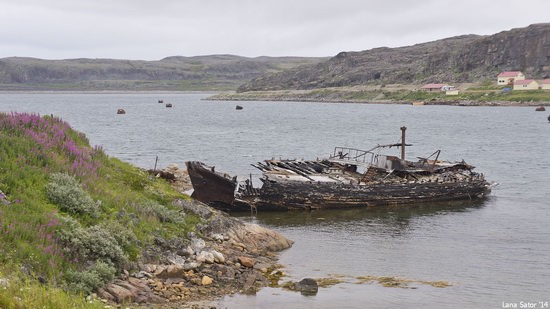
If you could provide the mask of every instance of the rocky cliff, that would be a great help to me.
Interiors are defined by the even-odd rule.
[[[400,83],[407,84],[419,84],[431,82],[475,82],[487,79],[494,79],[500,71],[511,70],[522,70],[528,78],[548,78],[550,74],[550,22],[502,32],[489,36],[465,35],[406,47],[392,48],[383,47],[359,52],[342,52],[330,59],[320,63],[288,70],[282,72],[265,75],[239,87],[238,92],[265,90],[302,89],[349,86],[371,83],[376,84]]]

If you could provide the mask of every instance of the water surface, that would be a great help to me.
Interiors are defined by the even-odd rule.
[[[298,281],[306,277],[317,278],[340,275],[346,282],[327,288],[322,288],[316,296],[307,296],[278,289],[263,288],[256,296],[237,295],[225,297],[215,303],[222,307],[300,308],[502,308],[502,302],[511,303],[549,301],[550,271],[550,210],[549,140],[550,126],[547,113],[537,112],[531,107],[471,107],[341,104],[286,102],[239,102],[243,110],[235,110],[236,102],[214,102],[201,100],[206,94],[0,94],[0,112],[23,111],[58,115],[88,136],[92,145],[102,145],[108,154],[145,168],[152,168],[158,155],[160,167],[173,163],[183,166],[185,160],[200,160],[221,170],[244,177],[251,173],[258,174],[249,164],[273,157],[294,158],[326,157],[337,146],[371,149],[374,145],[398,142],[401,136],[400,126],[407,126],[407,142],[415,146],[407,148],[407,157],[427,156],[441,148],[441,159],[465,161],[476,166],[490,180],[500,183],[490,198],[480,202],[465,202],[390,209],[364,210],[262,213],[255,216],[235,214],[243,219],[273,228],[296,242],[294,246],[279,255],[289,279]],[[355,278],[368,275],[401,277],[421,281],[448,281],[452,287],[439,288],[413,283],[409,289],[386,288],[376,284],[357,284]],[[172,109],[157,103],[158,99],[173,103]],[[116,115],[117,108],[125,108],[126,115]]]

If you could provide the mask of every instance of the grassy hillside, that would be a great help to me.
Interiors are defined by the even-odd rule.
[[[165,180],[158,179],[131,165],[107,156],[100,147],[92,148],[84,135],[71,129],[70,125],[58,118],[33,114],[1,113],[0,121],[0,308],[55,308],[104,307],[96,303],[86,303],[83,297],[73,295],[86,295],[111,280],[124,269],[128,269],[145,254],[154,255],[155,239],[186,241],[185,235],[192,230],[199,219],[182,213],[170,204],[174,199],[187,197],[175,191]]]

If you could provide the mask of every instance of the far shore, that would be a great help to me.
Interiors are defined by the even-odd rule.
[[[195,93],[216,94],[221,92],[219,91],[210,91],[192,90],[186,91],[164,90],[0,90],[0,94],[191,94]]]
[[[470,100],[441,99],[421,101],[401,100],[367,99],[354,99],[336,98],[322,95],[309,98],[306,94],[310,91],[305,90],[248,92],[243,93],[201,90],[175,91],[176,90],[0,90],[0,94],[107,94],[209,94],[211,95],[203,100],[212,101],[233,101],[237,102],[258,101],[289,102],[333,103],[377,104],[400,105],[427,105],[450,106],[498,106],[531,107],[546,107],[550,106],[550,97],[548,101],[514,101],[496,100],[492,101]]]
[[[529,102],[507,101],[485,101],[463,100],[442,100],[419,102],[415,102],[407,100],[402,101],[390,100],[341,100],[343,99],[333,100],[320,98],[312,99],[293,97],[265,97],[259,96],[248,98],[230,95],[229,96],[221,95],[215,95],[204,99],[204,100],[217,101],[234,101],[239,102],[262,101],[289,102],[300,102],[323,103],[344,103],[367,104],[409,105],[440,106],[497,106],[533,107],[550,106],[550,102]]]

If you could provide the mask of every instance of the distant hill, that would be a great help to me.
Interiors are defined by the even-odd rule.
[[[540,79],[550,77],[550,22],[501,32],[490,36],[464,35],[406,47],[392,48],[383,47],[359,52],[342,52],[330,59],[319,63],[261,76],[239,87],[238,92],[266,90],[308,89],[349,86],[369,84],[420,84],[432,82],[455,83],[476,82],[495,79],[499,72],[507,70],[521,70],[530,78]]]
[[[264,57],[250,58],[231,55],[212,55],[206,56],[184,57],[180,56],[168,57],[158,61],[140,61],[105,59],[85,59],[47,60],[32,58],[13,57],[0,59],[0,90],[173,90],[230,90],[235,89],[240,85],[264,74],[277,72],[303,65],[317,63],[329,58],[297,57]]]
[[[395,48],[382,47],[358,52],[342,52],[331,58],[295,57],[264,57],[250,58],[231,55],[216,55],[187,57],[175,56],[156,61],[141,61],[106,59],[83,59],[49,60],[15,57],[0,59],[0,90],[89,90],[140,91],[235,90],[239,92],[273,90],[296,90],[364,85],[443,83],[466,83],[493,80],[499,72],[507,70],[521,70],[530,78],[541,79],[550,77],[550,22],[501,32],[490,36],[464,35],[411,46]]]

